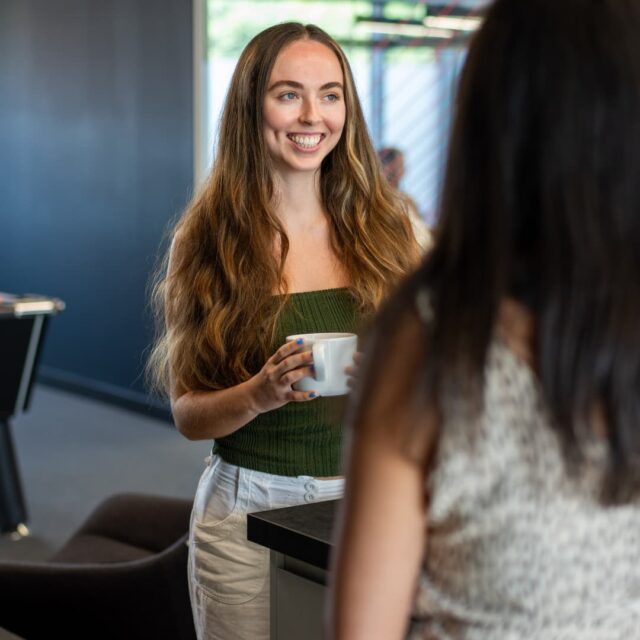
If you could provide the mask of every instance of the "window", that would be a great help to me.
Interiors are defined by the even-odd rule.
[[[429,223],[434,221],[440,187],[453,92],[464,52],[464,45],[444,39],[391,35],[366,28],[362,18],[374,16],[419,26],[426,13],[424,1],[390,2],[319,0],[202,0],[204,44],[202,74],[203,84],[198,106],[201,113],[201,126],[196,128],[197,141],[196,176],[200,180],[210,167],[215,151],[219,119],[231,76],[241,51],[255,34],[274,23],[290,20],[317,24],[341,43],[349,59],[369,129],[376,147],[394,146],[404,153],[406,172],[400,187],[416,201],[421,213]]]

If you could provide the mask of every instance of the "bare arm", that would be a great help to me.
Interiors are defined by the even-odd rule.
[[[258,373],[246,381],[225,389],[210,391],[188,389],[172,376],[170,393],[172,414],[178,430],[187,438],[192,440],[221,438],[235,432],[260,414],[277,408],[289,402],[302,402],[315,398],[313,391],[294,391],[291,386],[303,377],[313,375],[311,352],[299,352],[302,345],[292,341],[280,347],[266,362]],[[176,236],[173,241],[169,258],[168,273],[172,273],[180,261],[188,258],[190,249],[183,238]],[[168,326],[172,327],[172,319],[169,314],[166,319]]]
[[[260,372],[245,382],[225,389],[214,391],[189,391],[177,384],[172,384],[171,407],[177,428],[186,437],[192,440],[220,438],[235,432],[260,414],[277,408],[289,402],[301,402],[315,398],[314,392],[293,390],[291,385],[303,377],[313,375],[311,364],[312,356],[310,352],[298,353],[301,345],[292,340],[278,349],[274,355],[269,358]]]
[[[415,441],[415,457],[408,455],[405,444],[410,420],[414,419],[404,392],[413,379],[411,373],[420,349],[416,347],[420,331],[416,320],[415,326],[409,327],[389,361],[385,362],[384,373],[373,383],[367,407],[360,407],[349,448],[346,494],[342,506],[332,564],[329,610],[329,638],[336,640],[395,640],[405,636],[425,542],[425,469],[430,449],[433,430],[425,423],[424,441]]]

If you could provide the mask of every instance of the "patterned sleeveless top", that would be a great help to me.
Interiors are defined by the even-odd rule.
[[[425,559],[417,590],[409,640],[569,640],[629,640],[640,636],[640,502],[607,508],[598,503],[604,447],[595,443],[583,474],[567,474],[558,437],[552,429],[535,373],[497,337],[489,349],[485,370],[484,407],[478,416],[457,393],[450,391],[443,400],[443,427],[428,483],[429,500]]]

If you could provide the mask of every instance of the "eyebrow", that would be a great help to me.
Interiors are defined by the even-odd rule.
[[[284,86],[292,87],[298,89],[302,89],[305,87],[300,83],[295,81],[289,80],[282,80],[275,83],[268,88],[268,91],[271,91],[279,87]],[[339,82],[329,82],[321,86],[319,90],[325,90],[333,88],[338,88],[342,90],[344,86]]]

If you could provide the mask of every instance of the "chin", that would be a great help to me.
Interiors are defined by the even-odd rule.
[[[281,169],[286,172],[314,172],[319,170],[323,160],[313,159],[313,161],[310,160],[306,162],[286,162],[280,163]]]

